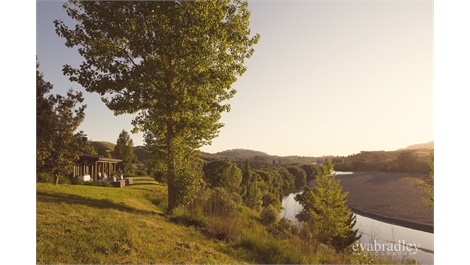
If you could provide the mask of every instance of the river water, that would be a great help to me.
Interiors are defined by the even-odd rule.
[[[368,252],[373,256],[385,258],[391,258],[397,260],[411,258],[423,264],[434,264],[434,234],[404,227],[383,222],[356,214],[356,223],[355,227],[362,235],[361,239],[353,247],[357,249],[362,249]],[[301,211],[302,207],[294,198],[297,193],[293,193],[282,198],[282,205],[281,218],[287,219],[300,226],[299,222],[294,216]]]

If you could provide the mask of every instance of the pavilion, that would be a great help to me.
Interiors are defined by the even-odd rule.
[[[90,179],[94,181],[116,181],[118,176],[119,168],[119,163],[123,161],[120,159],[108,158],[100,156],[87,154],[84,154],[80,156],[79,160],[74,163],[73,177],[86,176],[90,176]]]

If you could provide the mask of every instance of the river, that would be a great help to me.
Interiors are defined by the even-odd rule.
[[[404,227],[383,222],[356,214],[357,221],[355,226],[362,235],[361,239],[353,246],[357,249],[361,248],[367,251],[373,256],[388,258],[399,259],[411,258],[423,264],[434,264],[434,234]],[[301,225],[294,216],[301,211],[302,207],[294,198],[297,193],[293,193],[282,198],[282,205],[281,218],[287,219],[298,225]]]

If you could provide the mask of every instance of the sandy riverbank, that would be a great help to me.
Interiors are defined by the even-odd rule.
[[[385,222],[428,232],[433,232],[434,220],[434,214],[433,209],[428,207],[423,200],[425,196],[423,188],[415,182],[421,176],[427,176],[424,174],[384,172],[355,172],[354,174],[344,175],[337,175],[336,178],[339,179],[344,191],[350,192],[347,197],[349,207],[358,214]]]

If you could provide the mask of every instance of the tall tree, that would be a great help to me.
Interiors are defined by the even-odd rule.
[[[119,135],[117,141],[113,154],[115,158],[117,158],[122,159],[121,166],[121,168],[124,174],[129,174],[132,170],[132,164],[136,162],[137,161],[137,157],[134,152],[133,140],[130,137],[127,131],[123,130],[122,131]]]
[[[175,185],[175,177],[179,167],[184,167],[186,161],[202,146],[209,143],[218,133],[223,124],[219,122],[222,112],[229,111],[230,106],[225,102],[236,94],[231,85],[245,72],[244,61],[254,53],[252,46],[258,42],[259,35],[250,36],[248,2],[241,0],[200,1],[138,1],[134,2],[120,1],[86,1],[70,0],[64,7],[68,15],[78,22],[75,27],[69,27],[59,20],[55,21],[57,35],[66,38],[66,46],[70,47],[79,46],[79,52],[85,60],[78,69],[66,64],[63,69],[65,75],[70,76],[70,80],[78,82],[89,92],[96,92],[103,96],[104,103],[117,115],[125,113],[139,113],[132,122],[135,130],[143,131],[147,146],[157,158],[165,161],[168,184],[168,209],[173,209],[177,204]]]
[[[344,249],[353,243],[357,237],[357,230],[352,230],[354,225],[355,218],[351,215],[351,211],[346,204],[346,200],[347,192],[343,193],[339,180],[335,180],[335,174],[330,173],[334,170],[330,160],[323,168],[324,173],[317,177],[317,183],[312,189],[304,185],[302,194],[297,194],[295,198],[303,207],[302,211],[296,216],[298,220],[304,222],[303,231],[308,240],[312,240],[314,247],[314,251],[316,251],[320,243],[327,244],[333,246],[338,250]]]
[[[39,63],[37,63],[36,76],[37,74],[37,161],[37,172],[49,172],[54,176],[55,182],[58,185],[60,177],[65,176],[72,173],[74,163],[82,153],[86,145],[86,141],[82,131],[76,132],[79,126],[84,119],[86,105],[76,106],[83,102],[82,92],[75,92],[71,89],[67,92],[66,96],[49,94],[53,87],[50,83],[45,81],[42,74],[39,70]]]
[[[53,136],[54,116],[53,107],[48,97],[53,87],[51,83],[44,80],[43,73],[39,71],[39,61],[36,64],[36,158],[37,172],[46,172],[51,170],[51,166],[45,162],[47,162],[47,158],[51,156],[51,148],[53,141]]]

